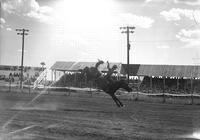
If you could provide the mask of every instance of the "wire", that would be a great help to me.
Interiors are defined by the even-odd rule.
[[[145,41],[139,40],[141,41],[131,41],[129,42],[138,43],[151,43],[164,42],[178,42],[180,40],[151,40],[153,41],[149,40],[143,40]]]

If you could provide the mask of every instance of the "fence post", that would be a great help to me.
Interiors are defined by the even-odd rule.
[[[71,93],[70,84],[69,86],[68,90],[69,88],[68,95],[69,97]]]
[[[49,84],[47,89],[48,93],[49,95],[50,93]]]
[[[139,86],[137,84],[137,92],[135,100],[136,101],[140,100],[139,99],[139,92],[138,94],[139,90]]]
[[[9,92],[11,92],[11,84],[12,80],[11,82],[12,79],[10,77],[9,82]]]
[[[92,82],[90,80],[90,93],[92,98],[92,89],[91,91],[92,86]]]
[[[148,94],[150,91],[149,90],[153,89],[152,88],[152,78],[153,77],[149,76],[149,83]]]
[[[163,79],[163,103],[167,102],[166,101],[165,96],[165,76]]]
[[[73,83],[69,81],[68,91],[69,89],[68,94],[69,97],[71,93],[71,89],[70,88],[72,84]]]
[[[29,80],[29,95],[31,92],[31,82]]]
[[[191,104],[193,104],[193,99],[194,101],[193,96],[193,78],[191,78]]]
[[[86,74],[84,75],[85,81],[85,87],[87,87],[87,75]]]
[[[150,80],[150,85],[151,93],[153,93],[153,80],[151,75]]]

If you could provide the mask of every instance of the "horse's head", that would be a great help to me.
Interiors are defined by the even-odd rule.
[[[130,88],[128,84],[125,80],[120,80],[120,87],[126,90],[126,91],[131,92],[132,90],[131,86]]]
[[[98,59],[98,63],[103,64],[105,62],[102,60]]]
[[[96,68],[100,67],[98,66],[104,63],[104,61],[103,60],[99,60],[98,58],[98,62],[95,64],[95,68]]]

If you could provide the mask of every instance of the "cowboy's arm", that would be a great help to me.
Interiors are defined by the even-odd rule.
[[[108,61],[107,62],[107,68],[109,72],[110,70],[110,65]]]

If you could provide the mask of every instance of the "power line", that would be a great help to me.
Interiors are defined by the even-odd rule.
[[[22,84],[23,80],[23,67],[24,53],[24,36],[29,34],[25,32],[29,32],[29,30],[27,29],[22,28],[24,29],[16,29],[17,33],[18,31],[17,35],[22,35],[22,51],[21,64],[21,73],[20,86],[21,90],[23,88]]]
[[[141,41],[143,40],[137,40],[139,41],[135,40],[134,42],[137,43],[153,43],[166,42],[178,42],[180,40],[145,40]],[[134,41],[130,41],[131,42],[133,42]]]

